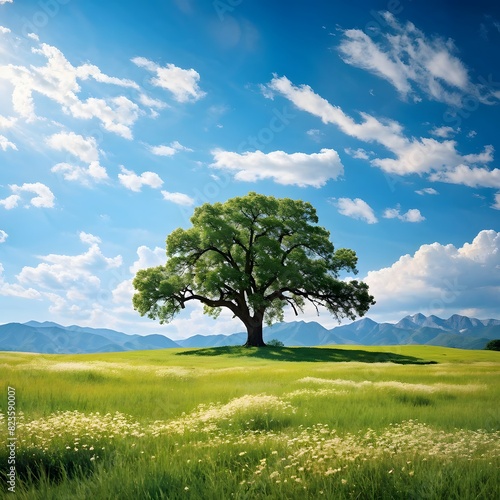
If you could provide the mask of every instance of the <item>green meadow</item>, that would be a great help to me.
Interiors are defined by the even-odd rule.
[[[0,352],[1,385],[0,400],[0,469],[1,473],[0,496],[8,498],[7,465],[9,459],[7,406],[9,387],[15,390],[16,427],[15,432],[15,497],[23,499],[302,499],[459,499],[497,499],[500,487],[500,352],[474,351],[424,346],[361,347],[356,345],[318,348],[239,348],[177,349],[84,355],[48,355]]]

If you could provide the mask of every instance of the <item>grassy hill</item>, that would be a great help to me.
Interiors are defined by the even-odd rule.
[[[2,371],[0,412],[5,416],[8,387],[14,388],[18,421],[16,457],[16,493],[19,498],[214,498],[494,498],[499,487],[500,445],[500,357],[499,353],[424,346],[339,346],[320,348],[279,348],[249,349],[240,347],[190,348],[76,355],[47,355],[0,352]],[[6,463],[6,443],[1,444],[0,463]]]

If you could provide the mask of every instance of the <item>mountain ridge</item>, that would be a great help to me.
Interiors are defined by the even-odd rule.
[[[500,320],[490,318],[485,320],[454,314],[446,320],[433,315],[428,316],[418,313],[406,316],[396,323],[379,323],[369,318],[363,318],[347,325],[343,325],[328,329],[316,322],[297,321],[288,323],[280,323],[264,328],[264,337],[266,341],[276,339],[288,346],[299,346],[308,347],[322,345],[398,345],[419,344],[470,349],[483,349],[488,341],[500,337]],[[63,326],[50,321],[40,322],[32,320],[25,323],[8,323],[0,326],[0,351],[9,351],[70,354],[143,350],[183,347],[197,347],[201,348],[240,345],[246,341],[246,332],[239,332],[227,335],[221,334],[203,335],[199,334],[175,341],[166,336],[159,334],[142,335],[136,334],[128,334],[105,328],[82,327],[77,325]]]

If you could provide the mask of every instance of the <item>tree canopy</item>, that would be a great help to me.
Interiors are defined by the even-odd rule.
[[[191,300],[202,302],[205,313],[217,318],[223,308],[227,308],[244,323],[248,333],[247,346],[265,346],[262,334],[263,322],[269,325],[276,321],[282,321],[285,307],[290,306],[297,315],[308,301],[317,308],[324,307],[339,320],[344,317],[355,319],[356,315],[363,316],[374,302],[366,284],[360,281],[339,279],[341,271],[356,274],[357,256],[353,250],[342,248],[335,250],[326,229],[319,226],[316,211],[310,203],[286,198],[281,199],[252,192],[245,196],[233,198],[223,203],[204,204],[196,208],[191,219],[192,227],[188,229],[177,228],[168,236],[166,242],[167,261],[165,265],[138,271],[133,282],[136,292],[133,298],[133,305],[138,312],[162,323],[171,321]]]
[[[500,339],[493,339],[495,340],[491,340],[486,344],[485,349],[488,350],[500,351]]]

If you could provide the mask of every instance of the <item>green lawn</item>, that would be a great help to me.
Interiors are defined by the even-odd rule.
[[[15,388],[18,425],[16,432],[16,497],[29,499],[72,498],[190,498],[194,499],[263,498],[496,498],[499,490],[500,414],[500,353],[420,346],[363,347],[355,345],[318,348],[235,348],[181,349],[84,355],[46,355],[0,352],[1,381],[0,412],[6,414],[8,386]],[[8,452],[4,441],[0,453],[0,471],[6,471]],[[7,440],[7,423],[1,421],[3,441]],[[8,493],[4,476],[0,496]]]

